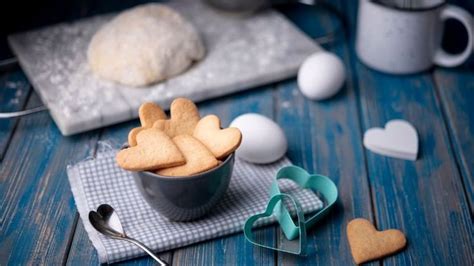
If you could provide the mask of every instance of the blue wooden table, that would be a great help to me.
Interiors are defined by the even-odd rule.
[[[298,257],[277,253],[252,246],[239,234],[166,252],[160,256],[173,263],[189,265],[260,264],[351,265],[352,261],[346,237],[346,226],[349,220],[359,216],[369,219],[380,229],[398,228],[407,234],[408,247],[401,254],[371,263],[389,265],[474,265],[473,207],[474,203],[474,70],[472,62],[455,69],[436,68],[424,73],[406,76],[392,76],[370,70],[357,60],[353,47],[356,16],[356,1],[330,1],[347,19],[346,34],[324,47],[342,58],[347,68],[347,81],[342,91],[334,98],[320,102],[309,101],[301,95],[294,79],[288,80],[201,103],[199,107],[203,114],[217,113],[226,125],[237,115],[248,112],[257,112],[272,118],[283,127],[289,142],[288,156],[294,163],[314,172],[330,176],[336,183],[340,192],[340,197],[333,212],[309,233],[309,257]],[[14,120],[0,120],[0,265],[35,264],[56,265],[64,263],[81,265],[98,263],[97,255],[90,242],[78,215],[66,176],[66,165],[96,154],[99,141],[124,142],[129,130],[138,125],[138,120],[70,137],[63,137],[47,112]],[[420,156],[416,162],[393,159],[373,154],[363,148],[362,137],[365,130],[396,118],[406,119],[414,124],[420,136]],[[40,105],[40,101],[20,68],[14,67],[0,73],[0,106],[2,111],[12,111]],[[282,11],[308,34],[314,36],[338,26],[340,22],[329,16],[320,16],[297,7],[282,7]],[[259,239],[268,244],[277,243],[281,237],[278,227],[272,226],[258,231]],[[104,4],[96,4],[90,9],[83,7],[69,15],[73,18],[109,11]],[[125,263],[145,265],[154,263],[145,257]],[[471,0],[459,3],[473,13],[474,4]],[[132,5],[134,1],[123,1],[118,9]]]

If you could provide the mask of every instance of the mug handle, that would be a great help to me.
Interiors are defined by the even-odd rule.
[[[436,52],[434,56],[434,63],[441,66],[448,67],[453,67],[457,66],[461,64],[468,59],[471,53],[474,48],[473,42],[474,32],[473,19],[471,15],[465,10],[459,7],[452,5],[448,5],[440,12],[440,17],[443,22],[448,19],[453,19],[457,20],[463,24],[467,31],[468,37],[468,42],[465,50],[461,53],[453,55],[446,52],[440,47]]]

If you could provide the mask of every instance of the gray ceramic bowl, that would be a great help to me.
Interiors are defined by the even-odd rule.
[[[208,213],[224,195],[229,185],[230,179],[232,175],[234,162],[234,154],[230,154],[219,166],[202,173],[190,176],[176,177],[162,176],[147,171],[137,172],[133,172],[135,182],[145,200],[162,215],[173,221],[190,221],[201,217]]]

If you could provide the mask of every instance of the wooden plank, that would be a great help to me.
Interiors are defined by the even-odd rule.
[[[470,204],[471,216],[474,211],[474,160],[472,159],[474,155],[474,142],[473,138],[474,132],[474,105],[472,104],[474,101],[474,56],[471,55],[470,59],[460,67],[454,69],[436,68],[433,73],[434,82],[435,81],[441,104],[447,122],[447,126],[456,157],[463,181],[465,192]],[[445,31],[452,31],[451,35],[445,37],[444,43],[453,46],[459,46],[467,41],[460,38],[459,29],[450,27]],[[470,12],[474,12],[474,1],[453,0],[451,3],[461,6]]]
[[[273,265],[275,253],[271,251],[255,247],[246,241],[242,233],[206,242],[175,250],[173,260],[173,265]],[[232,119],[241,114],[249,112],[254,112],[263,114],[271,118],[273,117],[273,103],[272,86],[266,87],[229,96],[206,102],[199,105],[202,114],[207,114],[212,113],[216,114],[221,118],[223,126],[228,126]],[[275,240],[274,227],[267,227],[256,231],[256,236],[259,241],[268,245],[273,245]]]
[[[89,156],[97,140],[97,132],[67,138],[63,138],[47,112],[26,117],[21,119],[13,136],[10,145],[0,166],[0,197],[1,207],[0,218],[0,259],[1,263],[20,265],[26,264],[43,265],[57,265],[63,262],[69,245],[75,219],[75,206],[66,175],[66,165]],[[28,103],[28,107],[37,106],[40,102],[37,96],[33,94]]]
[[[399,255],[384,260],[384,264],[406,264],[412,262],[424,265],[472,265],[473,259],[472,255],[473,235],[468,205],[447,133],[441,111],[436,98],[434,85],[429,74],[406,77],[403,79],[374,72],[356,62],[357,73],[364,78],[359,80],[360,95],[364,129],[384,125],[389,119],[400,118],[412,122],[417,129],[420,139],[420,155],[416,162],[388,158],[367,152],[369,174],[374,200],[378,229],[399,228],[406,233],[410,243],[408,249]]]
[[[372,214],[370,194],[361,143],[354,91],[350,79],[348,84],[341,93],[331,100],[320,102],[312,102],[304,98],[297,89],[296,82],[289,82],[281,87],[279,94],[279,100],[280,112],[278,121],[284,128],[289,141],[289,155],[291,160],[311,172],[318,173],[328,176],[335,182],[339,190],[339,199],[331,214],[325,219],[316,225],[316,229],[309,231],[308,238],[308,257],[298,257],[280,253],[278,259],[280,265],[327,265],[331,264],[340,265],[348,265],[352,263],[352,259],[346,237],[346,225],[353,218],[362,217],[372,220]]]
[[[408,248],[399,254],[383,260],[384,265],[402,265],[409,264],[432,265],[470,265],[474,263],[472,254],[473,236],[472,223],[467,202],[451,145],[430,73],[405,76],[387,75],[368,69],[358,61],[353,48],[350,51],[351,67],[359,78],[357,89],[363,129],[382,126],[390,119],[401,118],[413,123],[417,129],[420,139],[420,158],[415,162],[389,158],[366,151],[368,169],[375,212],[376,225],[379,229],[398,228],[406,233],[408,240]],[[355,25],[355,3],[344,7],[351,9],[346,13],[350,16],[351,25]]]
[[[470,204],[471,215],[474,211],[474,141],[474,85],[474,76],[472,70],[459,70],[436,69],[433,74],[437,87],[446,119],[449,132],[453,146],[455,155],[460,169],[465,191]]]
[[[312,101],[304,97],[300,92],[294,80],[283,83],[279,88],[277,96],[277,120],[283,127],[289,142],[289,149],[288,154],[291,160],[311,172],[318,173],[328,176],[335,182],[339,190],[339,199],[334,209],[328,217],[316,225],[314,229],[309,231],[307,248],[309,253],[307,257],[298,257],[280,253],[278,257],[278,264],[285,265],[352,265],[352,259],[346,237],[346,224],[355,217],[362,217],[372,220],[371,199],[362,146],[355,91],[356,79],[353,72],[348,68],[346,84],[336,96],[324,101]],[[337,27],[339,22],[326,11],[317,9],[309,11],[302,6],[285,7],[284,13],[310,36],[317,36]],[[344,39],[325,48],[340,57],[346,64],[349,59],[347,46]]]
[[[77,220],[77,225],[75,226],[74,233],[70,249],[67,255],[66,265],[97,265],[99,262],[97,253],[94,248],[88,237],[87,233],[76,209],[75,215]]]
[[[366,151],[368,169],[375,212],[375,221],[379,229],[398,228],[406,233],[408,240],[408,248],[401,253],[383,260],[384,265],[402,265],[409,264],[432,265],[473,265],[472,253],[473,239],[472,224],[469,213],[469,209],[451,147],[430,73],[405,76],[397,76],[384,74],[368,69],[358,61],[353,48],[354,39],[350,39],[350,65],[359,80],[356,92],[358,96],[363,129],[384,125],[389,119],[402,118],[412,122],[417,129],[420,139],[420,158],[415,162],[407,161],[380,156]],[[355,35],[356,16],[357,10],[356,3],[341,4],[349,20],[351,31]]]
[[[16,67],[7,72],[0,72],[0,112],[10,112],[22,110],[30,92],[31,88],[23,72]],[[6,150],[12,134],[19,119],[0,119],[0,161],[1,161]]]

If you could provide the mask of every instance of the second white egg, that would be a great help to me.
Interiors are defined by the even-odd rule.
[[[276,161],[285,155],[287,148],[287,141],[284,133],[280,126],[272,120],[262,115],[254,113],[248,113],[237,117],[231,122],[230,126],[239,128],[242,133],[242,142],[236,153],[237,157],[249,162],[262,164]]]
[[[326,99],[336,94],[341,88],[344,83],[346,77],[344,65],[340,59],[332,53],[326,52],[317,52],[306,59],[300,67],[297,79],[298,85],[303,95],[313,100],[321,100]]]

